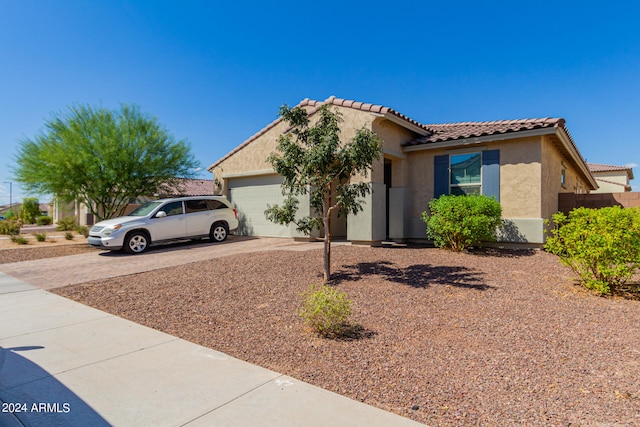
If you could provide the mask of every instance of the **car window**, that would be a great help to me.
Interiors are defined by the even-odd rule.
[[[182,207],[182,203],[183,202],[179,201],[178,202],[174,202],[168,203],[159,210],[162,211],[166,212],[167,216],[179,215],[183,213]]]
[[[152,212],[157,206],[161,204],[161,202],[157,202],[156,201],[152,202],[149,202],[139,207],[127,215],[130,216],[145,216]]]
[[[221,202],[217,200],[206,200],[208,209],[211,210],[221,209],[228,208],[228,206]]]
[[[205,211],[208,209],[207,205],[206,200],[198,199],[200,200],[189,200],[185,201],[185,207],[186,213],[198,212]]]

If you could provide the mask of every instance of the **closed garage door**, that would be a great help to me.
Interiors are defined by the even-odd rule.
[[[228,199],[236,206],[240,223],[236,234],[243,235],[274,237],[296,237],[302,235],[295,230],[295,225],[284,226],[276,224],[267,220],[264,214],[268,204],[272,205],[276,204],[280,205],[284,202],[281,190],[282,177],[278,175],[268,175],[253,177],[232,178],[228,179],[229,187]]]

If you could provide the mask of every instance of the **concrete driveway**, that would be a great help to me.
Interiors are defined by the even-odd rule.
[[[96,249],[95,252],[68,256],[61,258],[53,258],[0,265],[0,271],[43,289],[49,289],[96,280],[126,275],[232,255],[273,250],[294,250],[301,251],[322,248],[322,242],[295,242],[290,239],[280,238],[255,238],[235,236],[231,236],[223,243],[213,243],[208,240],[197,242],[182,242],[156,246],[139,255],[130,255],[120,252],[103,251]]]

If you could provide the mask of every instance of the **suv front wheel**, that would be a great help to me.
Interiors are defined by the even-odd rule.
[[[124,249],[127,253],[132,254],[139,254],[143,252],[147,249],[149,245],[149,241],[148,236],[143,232],[137,231],[129,234],[126,238],[124,244]]]
[[[211,240],[216,242],[220,242],[224,241],[227,237],[228,233],[228,229],[225,223],[218,222],[212,225],[209,235]]]

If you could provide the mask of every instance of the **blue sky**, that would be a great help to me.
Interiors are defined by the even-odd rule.
[[[422,123],[437,123],[543,117],[563,117],[586,161],[617,165],[640,164],[640,150],[636,131],[640,108],[640,3],[629,1],[478,2],[474,1],[374,1],[272,2],[12,0],[0,0],[0,205],[9,202],[10,168],[20,140],[35,136],[50,117],[76,103],[115,108],[121,103],[136,104],[155,117],[179,139],[187,139],[203,168],[202,177],[211,178],[205,168],[276,118],[280,104],[294,105],[304,98],[324,100],[330,95],[388,106]],[[27,195],[13,182],[13,202]]]

